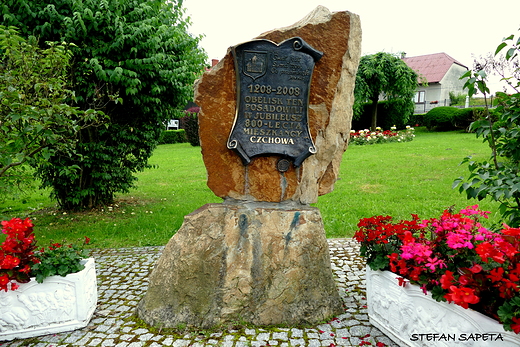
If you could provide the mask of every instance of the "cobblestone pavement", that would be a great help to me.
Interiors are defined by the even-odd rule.
[[[138,302],[146,290],[148,276],[164,247],[151,247],[97,250],[93,252],[96,262],[98,285],[98,306],[91,321],[86,328],[70,332],[0,343],[1,347],[17,347],[24,346],[47,347],[95,346],[106,347],[157,347],[164,346],[185,347],[189,346],[198,347],[246,347],[277,346],[282,347],[305,346],[389,346],[396,347],[394,343],[369,323],[366,306],[364,273],[365,263],[359,256],[357,243],[351,239],[328,239],[332,266],[340,292],[345,304],[345,312],[325,324],[304,328],[270,328],[266,329],[237,327],[232,327],[223,331],[194,331],[178,332],[150,330],[136,320],[134,313]]]

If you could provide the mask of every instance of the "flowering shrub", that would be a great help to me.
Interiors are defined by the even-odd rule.
[[[407,126],[405,130],[397,131],[395,126],[388,130],[383,131],[380,127],[376,127],[376,131],[372,132],[367,129],[358,131],[351,130],[350,135],[349,144],[360,145],[394,142],[405,142],[412,141],[415,136],[414,132],[414,128]]]
[[[488,212],[480,211],[477,205],[461,210],[458,214],[446,209],[440,217],[421,221],[417,215],[412,215],[412,220],[394,222],[390,216],[379,216],[361,219],[358,225],[359,229],[354,237],[361,245],[361,255],[367,258],[367,264],[374,270],[387,270],[402,276],[397,278],[400,285],[405,286],[408,281],[421,286],[424,292],[430,291],[434,300],[452,302],[466,308],[471,308],[500,321],[506,330],[520,333],[520,235],[520,228],[511,228],[506,226],[499,232],[490,231],[481,225],[478,218],[487,218]]]
[[[0,250],[0,291],[15,290],[19,287],[18,283],[26,283],[30,281],[31,277],[36,277],[37,282],[42,283],[46,277],[54,275],[66,276],[68,274],[80,271],[85,267],[80,262],[80,260],[88,257],[87,251],[78,246],[72,245],[64,246],[58,243],[52,243],[46,251],[45,247],[38,250],[33,232],[33,225],[30,219],[13,218],[9,221],[2,221],[2,233],[7,235],[5,240],[2,244]],[[89,239],[85,238],[84,244],[88,244]]]
[[[16,218],[9,221],[2,221],[2,232],[8,236],[2,244],[0,251],[0,290],[7,291],[9,283],[12,290],[18,289],[18,286],[14,281],[21,283],[25,283],[30,281],[30,273],[31,267],[39,261],[34,252],[36,248],[36,244],[33,232],[33,225],[29,219],[23,220]]]

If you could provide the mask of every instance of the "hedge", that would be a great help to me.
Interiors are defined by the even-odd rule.
[[[459,108],[448,106],[441,106],[432,109],[423,116],[423,125],[426,126],[428,130],[435,130],[439,131],[463,129],[468,130],[470,124],[474,121],[478,119],[479,115],[484,109],[482,108]]]
[[[167,144],[182,143],[187,142],[186,133],[184,129],[181,129],[177,130],[167,130],[163,131],[159,140],[159,144]]]
[[[415,125],[413,124],[409,124],[411,115],[403,115],[396,111],[394,104],[399,101],[378,101],[377,118],[377,125],[383,129],[388,130],[394,126],[398,129],[404,129],[408,125]],[[363,111],[361,115],[352,120],[352,129],[358,130],[363,129],[369,129],[371,125],[371,103],[362,104]]]

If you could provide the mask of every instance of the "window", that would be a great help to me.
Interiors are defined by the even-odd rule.
[[[425,101],[425,91],[417,91],[414,97],[414,102],[417,103],[424,103]]]

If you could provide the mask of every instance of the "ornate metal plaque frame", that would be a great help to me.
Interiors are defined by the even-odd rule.
[[[308,119],[309,90],[315,63],[323,56],[322,52],[316,50],[299,37],[294,37],[277,44],[268,40],[255,40],[243,43],[232,48],[236,73],[237,93],[237,109],[232,130],[228,138],[227,147],[236,151],[246,166],[251,162],[252,157],[266,155],[280,155],[291,160],[297,168],[305,159],[317,151],[310,135]]]

